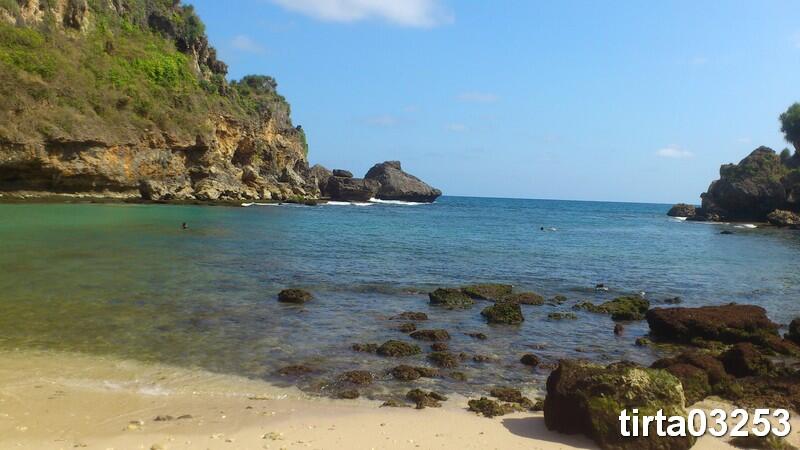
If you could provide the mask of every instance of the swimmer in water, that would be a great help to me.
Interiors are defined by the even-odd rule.
[[[188,226],[186,222],[183,222],[182,225],[182,229],[184,230],[188,229]]]

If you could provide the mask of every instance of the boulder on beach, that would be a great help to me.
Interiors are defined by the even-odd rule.
[[[784,210],[775,210],[768,214],[767,217],[768,222],[773,225],[779,227],[786,227],[795,229],[800,228],[800,215],[790,211]]]
[[[683,343],[690,343],[697,339],[715,341],[732,344],[740,342],[750,342],[762,345],[772,338],[777,339],[778,324],[771,321],[767,316],[764,308],[752,305],[729,304],[720,306],[709,306],[694,308],[677,307],[673,308],[655,308],[648,311],[646,317],[653,337],[663,341]]]
[[[310,301],[313,297],[311,293],[307,291],[300,289],[296,289],[286,289],[281,291],[278,295],[278,301],[283,303],[287,303],[300,304]]]
[[[530,366],[531,367],[535,367],[539,365],[540,361],[540,360],[536,355],[530,354],[525,354],[520,358],[520,362],[524,365]]]
[[[446,401],[447,397],[433,391],[426,392],[420,389],[413,389],[406,394],[406,398],[411,401],[414,402],[417,409],[423,409],[426,407],[441,407],[441,401]]]
[[[402,357],[415,355],[421,353],[421,350],[419,346],[401,341],[393,340],[388,340],[377,348],[376,352],[378,355],[392,357]]]
[[[379,186],[376,181],[362,179],[331,176],[328,181],[325,191],[332,200],[337,201],[360,202],[367,202],[375,196]]]
[[[438,197],[442,195],[441,191],[430,186],[423,182],[418,178],[403,171],[399,161],[387,161],[375,165],[365,174],[365,179],[377,183],[379,187],[376,194],[377,199],[429,203],[435,201]]]
[[[748,342],[742,342],[736,344],[731,348],[722,354],[720,358],[725,368],[726,372],[736,377],[757,376],[765,376],[770,374],[774,368],[772,362],[766,357],[752,344]]]
[[[450,339],[450,335],[446,330],[442,329],[428,329],[424,330],[419,330],[414,332],[410,334],[410,337],[414,339],[426,341],[445,341]]]
[[[667,215],[673,217],[680,217],[684,218],[693,217],[696,215],[696,206],[683,203],[677,203],[668,211]]]
[[[513,411],[513,409],[494,400],[489,399],[485,397],[481,397],[480,399],[473,399],[468,401],[468,409],[484,416],[488,418],[504,415]]]
[[[451,288],[439,288],[429,294],[430,305],[443,306],[452,309],[461,309],[468,308],[474,305],[474,300],[459,289]]]
[[[481,311],[481,315],[485,317],[488,323],[495,324],[505,324],[514,325],[522,323],[525,320],[519,304],[513,303],[496,303],[494,305],[487,307]]]
[[[644,368],[631,363],[616,363],[605,367],[583,361],[563,360],[547,379],[547,394],[544,404],[545,423],[548,429],[569,434],[582,434],[592,439],[603,449],[626,450],[679,450],[691,448],[694,443],[693,437],[658,437],[652,429],[648,436],[623,437],[620,432],[620,411],[627,410],[630,415],[633,409],[653,414],[660,409],[667,416],[686,416],[683,390],[679,380],[664,370]]]
[[[682,384],[687,404],[692,404],[702,400],[710,395],[725,395],[730,391],[732,378],[726,371],[722,363],[711,354],[694,351],[687,351],[673,357],[665,358],[656,361],[650,366],[653,368],[666,370],[679,379]]]

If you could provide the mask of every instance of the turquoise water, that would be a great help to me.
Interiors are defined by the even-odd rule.
[[[522,353],[533,352],[549,363],[568,356],[607,361],[623,358],[648,363],[658,351],[633,345],[636,338],[647,333],[646,322],[627,324],[624,336],[614,336],[610,317],[578,311],[578,320],[550,321],[548,313],[569,310],[577,301],[600,301],[643,290],[654,305],[678,295],[689,305],[743,302],[764,305],[773,320],[783,323],[800,314],[800,275],[795,266],[800,254],[800,233],[773,229],[753,229],[677,221],[664,215],[668,205],[444,197],[432,205],[225,207],[88,204],[0,204],[0,347],[68,350],[188,366],[288,383],[274,372],[286,364],[308,363],[320,371],[295,382],[309,391],[323,391],[344,370],[367,369],[380,374],[400,361],[351,351],[351,343],[407,339],[387,317],[406,310],[424,311],[432,318],[420,328],[445,328],[452,334],[452,351],[491,356],[492,362],[465,361],[459,369],[469,377],[467,383],[442,378],[426,382],[445,391],[480,392],[488,385],[511,383],[539,389],[548,371],[526,369],[517,362]],[[570,300],[561,306],[523,306],[526,320],[520,327],[486,325],[479,314],[484,303],[464,312],[429,308],[426,293],[435,287],[481,282],[506,282],[547,296],[562,294]],[[302,307],[276,303],[276,293],[287,286],[311,289],[317,299]],[[409,385],[386,379],[370,389],[374,392],[408,389]],[[490,338],[482,342],[466,336],[467,332],[484,332]],[[424,354],[402,362],[425,365]],[[595,283],[606,283],[610,292],[594,292]],[[732,235],[719,235],[724,228],[736,232]]]

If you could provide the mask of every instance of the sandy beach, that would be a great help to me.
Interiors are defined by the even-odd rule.
[[[518,413],[488,420],[465,410],[466,398],[454,396],[439,409],[379,408],[380,402],[365,400],[346,401],[312,398],[295,389],[278,388],[263,382],[193,370],[73,354],[7,352],[0,354],[0,448],[63,449],[74,448],[129,449],[224,449],[337,448],[367,449],[376,448],[452,448],[553,449],[596,448],[587,438],[548,432],[541,413]],[[694,448],[733,448],[720,440],[705,437]]]

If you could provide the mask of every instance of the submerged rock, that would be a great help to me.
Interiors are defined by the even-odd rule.
[[[465,294],[474,299],[484,300],[499,301],[512,294],[513,287],[511,285],[503,284],[494,284],[488,283],[486,284],[476,284],[463,287],[462,290]]]
[[[424,330],[415,331],[409,335],[414,339],[426,341],[443,341],[450,340],[450,335],[446,330],[440,329],[428,329]]]
[[[457,356],[452,353],[444,351],[436,351],[428,355],[428,359],[432,362],[439,367],[444,368],[455,368],[460,364],[460,360]]]
[[[441,401],[446,401],[447,397],[433,391],[427,392],[420,389],[413,389],[406,394],[407,399],[415,403],[417,409],[423,409],[426,407],[441,407]]]
[[[301,289],[286,289],[281,291],[278,295],[278,301],[285,303],[301,304],[309,301],[313,299],[312,293]]]
[[[694,308],[655,308],[647,312],[646,317],[651,330],[651,335],[661,340],[682,343],[691,343],[696,339],[710,340],[728,343],[749,342],[760,344],[766,343],[769,337],[777,338],[778,325],[769,320],[764,309],[758,306],[730,304],[721,306],[709,306]]]
[[[691,448],[694,443],[693,437],[658,437],[652,429],[647,437],[623,437],[620,433],[619,415],[624,409],[630,412],[634,409],[651,412],[662,409],[665,416],[686,416],[682,386],[677,378],[663,370],[643,368],[630,363],[616,363],[606,367],[581,361],[563,360],[547,379],[547,394],[544,404],[545,423],[548,429],[570,434],[580,433],[593,439],[601,448],[620,450],[659,449],[679,450]]]
[[[599,305],[595,305],[589,302],[583,302],[574,306],[574,309],[578,309],[596,313],[606,314],[610,314],[613,320],[618,320],[622,321],[631,320],[641,320],[645,318],[645,315],[650,306],[650,302],[639,296],[622,296],[603,303]]]
[[[624,330],[624,326],[620,324],[615,324],[613,331],[615,335],[619,335],[623,334]]]
[[[283,376],[296,377],[311,373],[314,371],[311,367],[301,364],[291,365],[280,368],[277,372]]]
[[[494,324],[507,324],[514,325],[522,323],[525,320],[519,304],[509,303],[497,303],[482,310],[481,315],[485,317],[488,322]]]
[[[524,305],[536,305],[536,306],[544,304],[544,299],[541,295],[531,292],[522,292],[520,293],[516,293],[510,294],[502,298],[502,302],[514,303]]]
[[[554,313],[549,313],[547,317],[551,320],[576,320],[577,316],[573,313],[569,312],[552,312]]]
[[[474,305],[474,300],[459,289],[447,288],[439,288],[429,294],[430,305],[443,306],[452,309],[461,309],[468,308]]]
[[[379,186],[376,195],[378,199],[429,203],[435,201],[438,197],[442,195],[441,191],[430,186],[423,182],[418,178],[403,171],[399,161],[385,161],[387,162],[377,164],[370,169],[365,176],[365,180],[373,181]]]
[[[478,332],[472,332],[470,333],[464,333],[468,336],[479,340],[485,340],[489,338],[486,334]]]
[[[363,344],[361,343],[352,344],[351,349],[358,352],[371,353],[375,353],[379,347],[378,344],[370,343]]]
[[[397,357],[402,357],[415,355],[421,353],[421,350],[419,346],[401,341],[394,340],[390,340],[377,347],[376,353],[382,356]]]
[[[683,203],[678,203],[671,208],[666,215],[673,217],[694,217],[696,214],[696,206]]]
[[[371,372],[362,370],[355,370],[353,371],[344,372],[340,377],[340,381],[349,383],[360,386],[366,386],[372,383],[374,378]]]
[[[436,342],[432,344],[431,345],[431,349],[434,351],[446,351],[449,349],[449,345],[447,343],[443,342]]]
[[[429,378],[439,376],[439,370],[432,368],[404,365],[400,365],[393,368],[390,372],[394,378],[403,381],[412,381],[424,377]]]
[[[392,320],[405,320],[417,322],[418,321],[424,321],[429,319],[426,313],[420,312],[408,311],[397,315],[390,318]]]
[[[521,357],[520,362],[524,365],[530,366],[531,367],[535,367],[539,365],[540,361],[540,360],[536,355],[530,354],[526,354]]]
[[[409,333],[414,332],[417,328],[416,324],[412,323],[402,323],[398,328],[398,330],[405,333]]]

